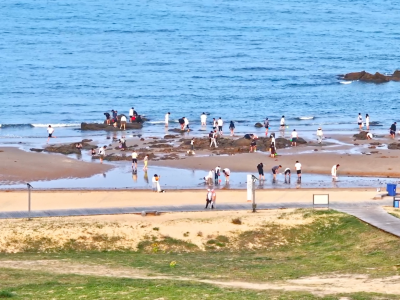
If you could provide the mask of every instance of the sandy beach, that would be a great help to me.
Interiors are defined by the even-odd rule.
[[[206,190],[191,190],[169,191],[165,193],[156,193],[149,191],[142,191],[138,190],[133,192],[131,191],[33,191],[32,196],[32,210],[76,209],[83,208],[137,207],[150,206],[201,204],[205,204]],[[376,190],[372,189],[300,189],[298,190],[263,190],[257,191],[256,195],[257,203],[309,202],[311,205],[313,194],[325,193],[329,195],[331,203],[340,202],[352,202],[372,200],[376,194]],[[27,208],[27,191],[0,191],[0,211],[25,211]],[[217,204],[240,204],[247,203],[247,195],[246,190],[222,190],[217,192]]]
[[[14,182],[21,182],[43,180],[48,180],[64,178],[80,178],[89,177],[96,174],[103,173],[111,169],[112,165],[105,165],[97,163],[90,163],[81,161],[60,155],[55,155],[22,151],[16,148],[4,147],[0,149],[0,181],[9,183]]]

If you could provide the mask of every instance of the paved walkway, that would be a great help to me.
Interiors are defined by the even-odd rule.
[[[23,218],[74,216],[107,215],[105,214],[131,214],[133,213],[140,214],[144,211],[173,212],[183,212],[204,211],[204,205],[181,205],[179,206],[152,206],[130,207],[98,208],[65,209],[61,210],[44,210],[32,211],[29,216],[28,211],[13,211],[0,213],[0,219]],[[361,220],[387,232],[400,237],[400,219],[394,217],[386,212],[381,206],[393,204],[391,200],[376,201],[348,202],[331,204],[330,208],[355,216]],[[280,203],[264,203],[258,204],[258,209],[302,208],[312,208],[312,203],[286,202]],[[222,204],[218,206],[218,210],[252,210],[251,202],[246,204]]]

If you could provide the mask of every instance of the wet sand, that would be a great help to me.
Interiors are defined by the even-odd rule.
[[[266,153],[252,153],[227,156],[218,156],[218,155],[198,157],[190,157],[180,160],[154,162],[155,165],[169,167],[191,169],[201,169],[205,170],[212,169],[219,165],[223,168],[228,168],[234,172],[258,172],[256,167],[261,161],[264,165],[264,172],[269,174],[272,167],[278,165],[282,165],[281,173],[288,166],[294,174],[295,172],[294,166],[297,160],[302,164],[302,170],[303,174],[309,173],[330,175],[331,169],[334,164],[340,164],[338,171],[338,176],[344,175],[359,176],[388,177],[400,177],[400,169],[395,166],[399,166],[399,153],[394,150],[380,150],[378,154],[365,155],[355,154],[319,153],[321,152],[297,154],[293,153],[285,155],[281,150],[282,155],[275,158],[270,158]],[[299,146],[298,150],[301,151]]]
[[[4,148],[0,148],[0,182],[25,182],[41,180],[48,180],[64,178],[82,178],[89,177],[96,174],[103,173],[113,168],[112,166],[103,164],[85,162],[73,159],[63,155],[57,155],[31,152],[27,152],[14,148],[2,147]]]

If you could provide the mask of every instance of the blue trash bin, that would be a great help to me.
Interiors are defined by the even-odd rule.
[[[395,208],[399,208],[399,204],[400,200],[394,200],[393,203],[393,207]]]
[[[389,196],[396,196],[396,189],[397,185],[395,184],[387,184],[387,191]]]

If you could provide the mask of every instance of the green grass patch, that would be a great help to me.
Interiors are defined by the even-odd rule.
[[[157,280],[151,280],[120,278],[87,276],[67,275],[57,275],[39,272],[5,269],[1,269],[2,283],[10,292],[6,293],[15,299],[29,299],[42,300],[55,299],[59,300],[82,299],[94,300],[101,299],[116,299],[120,300],[135,299],[161,299],[170,300],[193,299],[248,300],[264,299],[285,300],[337,300],[344,296],[354,300],[398,299],[398,295],[383,295],[368,293],[360,293],[333,295],[322,297],[305,292],[288,292],[280,290],[250,290],[230,288],[224,288],[213,285],[189,281]]]

